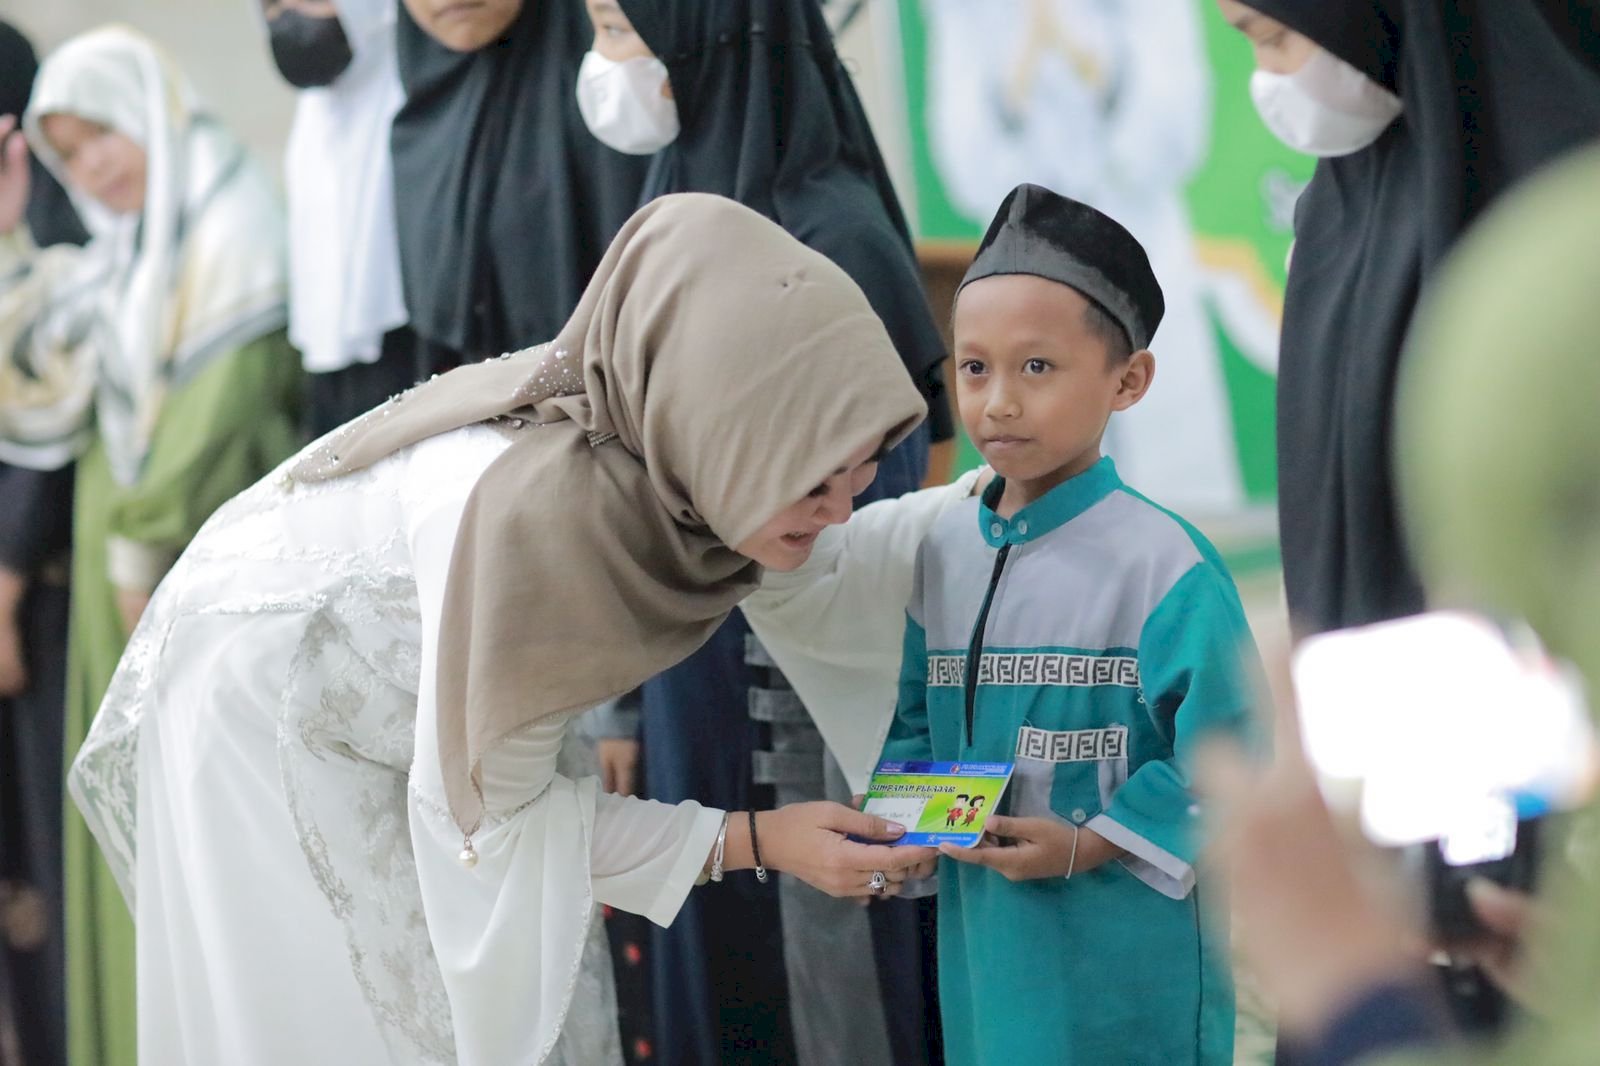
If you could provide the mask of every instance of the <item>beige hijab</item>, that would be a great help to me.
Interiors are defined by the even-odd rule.
[[[451,814],[469,837],[483,816],[479,762],[491,746],[546,716],[577,710],[631,689],[698,648],[758,581],[758,566],[731,550],[870,444],[899,442],[925,415],[925,405],[863,293],[838,267],[753,211],[718,197],[690,193],[661,198],[638,212],[616,237],[568,324],[551,344],[460,369],[414,389],[339,432],[295,467],[296,479],[323,480],[361,469],[419,440],[496,417],[518,438],[483,474],[468,500],[447,581],[437,673],[440,753]]]

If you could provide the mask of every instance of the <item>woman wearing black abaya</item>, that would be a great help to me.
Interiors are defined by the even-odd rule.
[[[653,156],[645,197],[688,191],[717,193],[759,210],[846,270],[863,289],[930,404],[932,439],[948,439],[953,431],[942,378],[943,344],[927,304],[905,221],[856,93],[835,52],[829,28],[814,0],[589,0],[596,44],[578,77],[578,104],[595,137],[621,150]],[[655,933],[657,1052],[662,1063],[796,1061],[804,1065],[846,1061],[924,1062],[939,1047],[932,977],[931,909],[913,901],[895,901],[860,912],[784,879],[778,891],[732,882],[697,894],[672,928]],[[850,797],[851,790],[796,696],[736,615],[694,657],[644,686],[645,787],[651,798],[746,801],[752,789],[771,789],[777,802]],[[925,476],[929,435],[924,431],[888,456],[860,503],[911,492]],[[868,944],[891,963],[879,982]],[[697,709],[697,736],[682,730],[688,707]]]
[[[70,549],[72,470],[36,471],[0,463],[0,659],[0,995],[0,1018],[11,1018],[22,1061],[43,1066],[66,1062],[61,856],[68,586],[66,556]],[[28,229],[40,246],[87,241],[86,234],[63,189],[31,152],[25,164],[31,168],[26,216]],[[30,43],[13,27],[0,21],[0,116],[22,117],[31,93],[38,63]],[[9,143],[0,149],[0,166],[6,164]]]
[[[1459,235],[1496,197],[1540,167],[1600,134],[1600,5],[1593,0],[1370,0],[1339,4],[1318,0],[1217,0],[1225,15],[1255,42],[1264,118],[1291,147],[1324,156],[1297,207],[1294,250],[1285,303],[1278,390],[1279,504],[1286,587],[1292,623],[1300,635],[1405,615],[1423,609],[1423,595],[1400,536],[1392,485],[1390,437],[1394,377],[1419,291]],[[1385,121],[1380,87],[1398,105]],[[1313,67],[1300,67],[1305,52],[1324,52]]]
[[[1424,595],[1401,536],[1393,488],[1392,422],[1395,379],[1415,306],[1433,271],[1466,228],[1499,196],[1541,167],[1600,136],[1600,3],[1592,0],[1375,0],[1336,5],[1315,0],[1217,0],[1225,16],[1254,43],[1258,67],[1251,89],[1268,127],[1291,147],[1323,157],[1298,205],[1280,352],[1278,404],[1279,494],[1285,582],[1292,624],[1299,636],[1411,614],[1424,609]],[[1452,982],[1452,1007],[1469,1028],[1497,1024],[1499,998],[1465,974]]]
[[[405,0],[397,28],[399,72],[408,99],[394,121],[391,143],[402,274],[410,322],[428,349],[421,369],[429,373],[537,343],[559,331],[614,233],[637,205],[645,162],[605,148],[587,133],[571,92],[589,37],[588,24],[576,0],[490,0],[468,7],[450,0]]]

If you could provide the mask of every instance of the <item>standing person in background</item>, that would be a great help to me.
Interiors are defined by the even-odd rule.
[[[33,1066],[65,1066],[66,1042],[62,879],[63,747],[72,483],[72,467],[42,472],[0,463],[0,638],[0,988],[7,990],[0,1016],[10,1015],[19,1056]],[[63,189],[36,160],[28,159],[27,227],[41,244],[81,244],[88,238]],[[11,26],[0,22],[0,115],[18,120],[25,111],[38,67],[30,42]],[[11,289],[9,280],[0,279],[0,302]],[[10,164],[0,149],[0,168]]]
[[[11,341],[0,350],[0,433],[8,458],[42,468],[60,467],[77,455],[66,747],[77,750],[136,622],[162,575],[213,510],[292,451],[297,437],[299,360],[287,342],[282,221],[268,177],[196,98],[189,84],[154,44],[128,28],[108,27],[72,39],[42,65],[24,121],[29,146],[70,192],[92,238],[87,248],[37,248],[21,216],[28,190],[25,148],[13,140],[0,189],[0,223],[7,273],[15,278],[0,325]],[[120,893],[79,817],[71,815],[65,828],[70,1061],[81,1066],[118,1066],[135,1062],[133,929]],[[0,118],[0,137],[13,125]]]
[[[415,340],[409,330],[401,285],[389,140],[391,123],[403,100],[395,54],[396,3],[383,0],[264,0],[264,14],[274,63],[287,82],[300,90],[285,157],[290,267],[290,339],[301,353],[307,376],[307,426],[317,437],[412,385],[420,375]]]
[[[391,140],[402,278],[411,327],[423,341],[430,373],[534,344],[556,334],[569,315],[612,236],[637,205],[645,163],[605,148],[587,133],[571,91],[588,38],[588,25],[576,0],[489,0],[470,6],[450,0],[406,0],[397,25],[398,63],[407,100],[395,119]]]
[[[1367,0],[1337,6],[1314,0],[1217,0],[1224,17],[1253,43],[1257,65],[1250,89],[1264,122],[1286,145],[1321,159],[1296,209],[1294,247],[1285,296],[1278,388],[1279,521],[1290,624],[1297,637],[1409,615],[1425,609],[1426,597],[1404,542],[1394,494],[1392,431],[1395,382],[1416,303],[1457,238],[1496,199],[1534,171],[1600,134],[1600,5],[1593,0],[1517,0],[1459,8],[1436,0]],[[1499,1025],[1504,1000],[1471,970],[1450,973],[1453,1006],[1470,1027]],[[1280,1062],[1298,1058],[1286,1043],[1279,1048]]]
[[[1367,0],[1337,5],[1315,0],[1216,0],[1225,18],[1252,41],[1258,63],[1251,90],[1265,123],[1285,144],[1322,160],[1296,208],[1294,250],[1286,288],[1278,390],[1279,510],[1288,607],[1297,635],[1384,620],[1421,611],[1425,598],[1400,532],[1393,494],[1391,432],[1394,379],[1419,292],[1465,227],[1499,195],[1535,170],[1600,133],[1600,49],[1595,36],[1600,7],[1594,0],[1517,0],[1473,5],[1466,13],[1438,0]]]
[[[1497,618],[1524,620],[1556,656],[1569,660],[1591,693],[1600,682],[1600,501],[1594,472],[1600,464],[1600,426],[1592,412],[1600,381],[1594,345],[1594,295],[1600,285],[1600,150],[1589,149],[1560,162],[1497,204],[1452,253],[1423,303],[1408,347],[1397,409],[1398,475],[1409,543],[1416,548],[1430,593]],[[1534,899],[1479,877],[1467,883],[1467,897],[1488,934],[1476,942],[1451,947],[1478,956],[1523,1006],[1504,1040],[1470,1045],[1453,1029],[1412,946],[1424,941],[1412,906],[1395,906],[1397,886],[1372,879],[1373,865],[1325,804],[1284,691],[1276,759],[1267,769],[1220,752],[1202,766],[1200,780],[1218,820],[1216,860],[1232,881],[1243,949],[1280,1004],[1284,1029],[1305,1041],[1317,1066],[1380,1062],[1396,1066],[1552,1066],[1600,1061],[1600,854],[1593,846],[1598,805],[1548,822]],[[1508,712],[1505,733],[1518,729]]]
[[[834,48],[828,25],[814,0],[587,0],[595,37],[577,80],[577,102],[592,133],[618,151],[653,155],[644,198],[685,191],[721,194],[758,210],[842,267],[862,287],[928,405],[933,440],[950,439],[954,430],[943,384],[944,347],[926,300],[905,221],[862,107]],[[777,895],[759,885],[731,884],[696,894],[673,927],[656,932],[655,983],[659,1062],[798,1062],[808,1066],[847,1061],[925,1062],[938,1048],[926,1035],[937,1023],[920,971],[925,962],[931,994],[931,907],[903,900],[862,910],[784,877]],[[808,713],[738,613],[702,649],[643,688],[643,735],[646,795],[668,802],[692,799],[715,804],[849,800],[852,790]],[[930,433],[921,430],[885,458],[862,503],[912,492],[925,476]],[[885,962],[883,992],[869,943]],[[692,707],[699,719],[694,733],[682,727]]]

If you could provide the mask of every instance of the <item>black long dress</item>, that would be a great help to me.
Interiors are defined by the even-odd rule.
[[[929,425],[888,457],[859,504],[915,490],[926,474],[928,441],[948,439],[954,431],[940,366],[947,354],[925,297],[906,222],[867,120],[816,0],[623,0],[622,7],[645,43],[667,66],[681,125],[680,136],[653,159],[644,198],[685,191],[723,194],[761,212],[842,267],[861,286],[930,405]],[[805,886],[785,882],[780,893],[739,876],[695,893],[671,928],[655,934],[657,1056],[662,1064],[841,1061],[884,1054],[907,1066],[939,1055],[929,904],[895,900],[870,909],[871,930],[858,912],[833,910]],[[818,798],[848,799],[848,793],[802,706],[736,614],[695,656],[645,685],[642,709],[647,788],[653,799],[691,799],[731,809]],[[817,922],[860,924],[859,957],[831,961],[802,937]],[[870,983],[874,949],[881,960],[882,1007]]]

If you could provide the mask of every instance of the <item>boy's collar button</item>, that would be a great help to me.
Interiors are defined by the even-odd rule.
[[[1021,520],[1016,523],[1016,529],[1019,535],[1026,535],[1028,532],[1028,524],[1026,520]]]
[[[1005,532],[1003,524],[999,522],[994,522],[990,527],[991,536],[998,538],[1002,536]]]

